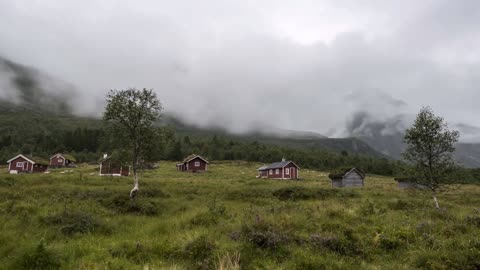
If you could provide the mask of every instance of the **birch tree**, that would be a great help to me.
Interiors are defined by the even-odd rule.
[[[431,191],[436,209],[440,208],[437,198],[438,193],[444,190],[447,186],[453,182],[452,176],[457,167],[452,157],[452,155],[455,150],[455,144],[459,138],[459,132],[455,130],[450,130],[442,117],[435,115],[431,108],[425,106],[418,114],[412,127],[407,129],[404,140],[407,145],[406,150],[403,155],[405,159],[411,162],[413,166],[410,177],[413,181],[426,187]]]
[[[153,90],[131,88],[126,90],[110,90],[106,98],[107,103],[103,117],[107,133],[112,138],[123,148],[127,150],[130,161],[133,174],[133,188],[130,192],[130,197],[134,198],[139,189],[139,172],[140,166],[147,156],[151,146],[158,137],[158,130],[153,124],[159,119],[161,110],[163,109],[159,100]]]

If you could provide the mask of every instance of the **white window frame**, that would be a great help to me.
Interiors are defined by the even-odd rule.
[[[16,167],[18,168],[22,167],[20,168],[24,168],[24,162],[22,161],[17,161],[16,163]]]
[[[285,168],[285,173],[286,175],[290,175],[290,169],[289,168]]]
[[[279,174],[279,169],[276,169],[275,172],[275,174]]]
[[[272,175],[273,173],[273,169],[270,169],[269,171],[269,175]]]
[[[57,162],[63,163],[63,159],[59,158],[58,160],[57,158]]]
[[[199,161],[195,161],[194,166],[196,167],[200,167],[200,162]]]

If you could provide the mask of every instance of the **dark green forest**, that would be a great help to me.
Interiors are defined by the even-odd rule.
[[[284,157],[295,161],[302,169],[312,169],[329,171],[341,167],[350,166],[359,168],[368,173],[393,176],[402,166],[401,162],[390,159],[353,153],[346,151],[336,151],[321,149],[317,147],[308,149],[281,145],[281,140],[274,144],[261,142],[253,136],[241,139],[222,133],[208,132],[189,132],[193,135],[186,135],[185,130],[178,132],[176,126],[172,124],[158,127],[161,135],[157,144],[151,147],[152,160],[165,160],[178,161],[193,152],[204,156],[210,160],[242,160],[268,163],[280,160]],[[105,153],[111,153],[122,146],[109,145],[102,129],[102,121],[97,119],[74,117],[63,117],[45,114],[34,114],[29,112],[17,113],[4,113],[0,115],[0,162],[5,164],[7,160],[17,154],[31,154],[47,158],[58,152],[71,153],[79,162],[94,163]],[[466,182],[471,182],[480,179],[480,169],[462,169],[459,178]]]

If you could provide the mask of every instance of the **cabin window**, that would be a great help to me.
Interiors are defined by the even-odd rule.
[[[58,163],[59,161],[60,163],[64,161],[62,159],[58,159]]]
[[[23,162],[17,162],[16,165],[16,167],[23,167]]]
[[[279,174],[279,169],[276,169],[275,172],[275,174]]]
[[[288,175],[290,174],[290,169],[288,168],[285,169],[285,174]]]
[[[270,169],[269,172],[270,175],[274,174],[273,173],[273,169]]]
[[[194,164],[195,167],[200,167],[200,162],[198,161],[197,160]]]

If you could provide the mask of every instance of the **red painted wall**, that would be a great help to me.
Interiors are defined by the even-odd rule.
[[[38,173],[45,172],[48,168],[48,166],[46,165],[35,164],[33,167],[33,171],[34,173]]]
[[[128,166],[122,167],[124,166],[121,167],[117,165],[112,163],[111,160],[107,160],[107,161],[102,162],[101,170],[101,174],[107,174],[105,175],[114,174],[119,174],[122,176],[128,176],[129,174],[129,168]]]
[[[23,158],[22,157],[18,157],[10,162],[9,166],[9,170],[16,170],[20,173],[21,172],[30,172],[32,168],[32,164]],[[27,162],[27,166],[25,166],[25,168],[20,167],[22,166],[17,166],[17,162]]]
[[[188,169],[187,171],[192,172],[201,172],[206,171],[207,165],[207,163],[203,160],[202,159],[197,157],[192,160],[188,162],[187,161]],[[199,166],[197,167],[195,167],[195,162],[199,162]]]
[[[277,174],[277,169],[272,169],[272,174],[270,174],[270,170],[268,170],[262,173],[262,177],[272,178],[277,179],[283,179],[281,178],[290,179],[297,179],[298,177],[298,169],[293,163],[289,163],[285,168],[289,168],[290,174],[288,175],[283,173],[284,168],[279,168]]]
[[[61,156],[57,156],[58,155],[54,156],[54,157],[50,159],[50,166],[59,167],[65,166],[64,165],[64,158]]]
[[[285,178],[293,179],[297,179],[298,177],[298,168],[292,163],[288,164],[285,168],[289,168],[290,170],[290,175],[286,175],[285,173]]]

